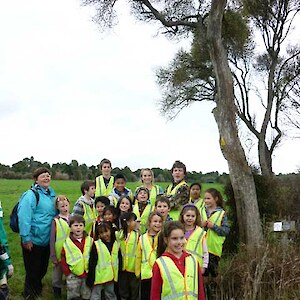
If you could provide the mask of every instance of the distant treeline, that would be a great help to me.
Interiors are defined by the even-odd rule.
[[[58,180],[78,180],[93,179],[99,175],[99,171],[98,166],[88,166],[85,164],[79,164],[76,160],[72,160],[70,164],[64,163],[56,163],[52,165],[46,162],[42,163],[33,159],[35,157],[29,157],[13,164],[11,167],[0,163],[0,178],[9,179],[27,179],[32,178],[32,173],[34,169],[43,166],[51,170],[52,178]],[[190,182],[197,182],[195,181],[211,183],[224,183],[228,177],[227,173],[220,174],[217,171],[204,174],[201,172],[192,171],[187,173],[187,180]],[[129,182],[135,182],[139,180],[141,168],[133,171],[127,166],[123,168],[116,167],[112,171],[113,175],[120,173],[124,175]],[[170,182],[172,179],[171,173],[169,169],[163,169],[156,167],[151,169],[153,170],[156,182]]]

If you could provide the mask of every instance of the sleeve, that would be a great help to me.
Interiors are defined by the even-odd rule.
[[[76,215],[75,214],[83,216],[84,215],[84,211],[83,206],[81,201],[76,201],[76,203],[75,203],[73,208],[72,215]]]
[[[86,285],[89,287],[93,287],[95,279],[96,266],[97,264],[98,259],[98,255],[95,243],[93,243],[90,255],[89,262],[88,271],[89,269],[86,280]]]
[[[204,237],[202,242],[203,256],[203,268],[207,268],[206,269],[208,268],[209,256],[208,250],[207,246],[206,237]]]
[[[214,225],[212,229],[220,236],[227,236],[229,234],[230,230],[229,224],[228,223],[228,219],[226,213],[225,213],[222,220],[221,225],[222,226],[219,226],[215,224]]]
[[[158,194],[160,195],[164,193],[164,191],[162,187],[158,185]]]
[[[139,242],[137,248],[136,255],[135,272],[136,277],[139,278],[141,275],[141,269],[142,253],[141,242],[139,238]]]
[[[7,266],[12,264],[10,254],[9,252],[7,238],[5,230],[3,225],[2,218],[0,218],[0,245],[1,253],[0,258],[6,268]]]
[[[54,219],[53,219],[51,224],[50,241],[50,257],[52,261],[52,262],[56,264],[58,261],[56,255],[55,247],[56,237],[56,223]]]
[[[18,215],[20,234],[22,243],[26,243],[30,241],[31,241],[30,234],[31,230],[31,226],[32,220],[36,206],[36,197],[34,193],[30,190],[28,190],[23,196],[20,201],[19,203],[18,210]]]
[[[65,276],[67,276],[71,274],[71,272],[67,263],[66,260],[65,250],[63,246],[62,250],[61,259],[61,263],[60,261],[62,271]]]
[[[205,295],[204,290],[203,279],[202,277],[200,265],[198,263],[198,300],[205,300]]]
[[[152,272],[152,279],[150,300],[159,300],[161,299],[162,285],[163,283],[159,268],[156,262],[155,261]]]

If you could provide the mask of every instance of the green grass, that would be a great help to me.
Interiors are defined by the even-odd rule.
[[[9,216],[13,207],[23,192],[27,190],[32,184],[32,180],[10,180],[0,179],[0,197],[4,214],[3,222],[7,233],[10,251],[15,271],[13,276],[9,281],[9,286],[11,294],[11,298],[16,300],[21,299],[20,295],[23,289],[24,277],[25,272],[24,271],[19,235],[15,233],[9,228]],[[56,194],[65,194],[69,199],[73,205],[81,194],[80,189],[81,181],[57,181],[53,180],[51,184],[52,188],[55,190]],[[44,280],[44,284],[43,299],[52,299],[51,270],[51,264],[49,264],[48,272]],[[219,189],[223,194],[223,186],[219,184],[202,184],[202,195],[206,189],[213,187]],[[142,183],[138,182],[128,182],[127,187],[134,191]],[[164,189],[166,188],[169,183],[159,183]]]

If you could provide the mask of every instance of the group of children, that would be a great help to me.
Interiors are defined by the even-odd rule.
[[[222,245],[229,230],[227,219],[223,206],[222,195],[215,189],[207,189],[204,200],[200,198],[202,184],[194,183],[189,188],[184,180],[186,173],[184,164],[176,160],[171,171],[175,182],[164,193],[160,187],[153,184],[153,172],[149,169],[143,169],[141,173],[142,184],[133,194],[126,186],[126,180],[123,175],[111,176],[111,162],[105,159],[100,164],[102,175],[96,178],[96,182],[86,180],[81,186],[82,195],[75,203],[72,214],[70,214],[70,203],[67,197],[59,195],[56,200],[56,207],[60,213],[54,218],[51,229],[50,250],[53,266],[53,290],[56,298],[60,298],[63,285],[63,273],[66,277],[68,299],[119,299],[123,300],[132,299],[152,300],[161,299],[205,299],[204,286],[208,286],[207,278],[210,274],[214,278],[206,292],[210,300],[214,298],[218,275],[217,269],[222,250]],[[186,191],[190,192],[186,200]],[[176,220],[172,221],[172,213]]]

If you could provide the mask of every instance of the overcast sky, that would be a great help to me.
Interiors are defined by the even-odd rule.
[[[119,25],[109,32],[102,33],[95,23],[91,21],[93,10],[80,6],[80,1],[72,0],[25,0],[0,0],[0,137],[1,141],[0,156],[0,163],[10,165],[26,157],[34,156],[36,160],[49,163],[64,162],[70,163],[75,158],[80,164],[97,165],[103,157],[110,158],[115,168],[128,166],[133,170],[143,167],[171,168],[174,161],[178,159],[186,163],[188,170],[207,172],[213,171],[228,172],[228,168],[219,148],[217,127],[211,112],[213,105],[205,103],[195,103],[189,108],[182,111],[174,121],[167,121],[159,112],[158,102],[160,98],[160,92],[155,82],[155,71],[160,66],[167,65],[180,47],[186,47],[187,43],[180,44],[156,35],[157,27],[136,22],[123,7],[119,13]],[[299,152],[300,141],[296,140],[282,146],[275,152],[274,169],[276,173],[295,172],[300,166]]]

